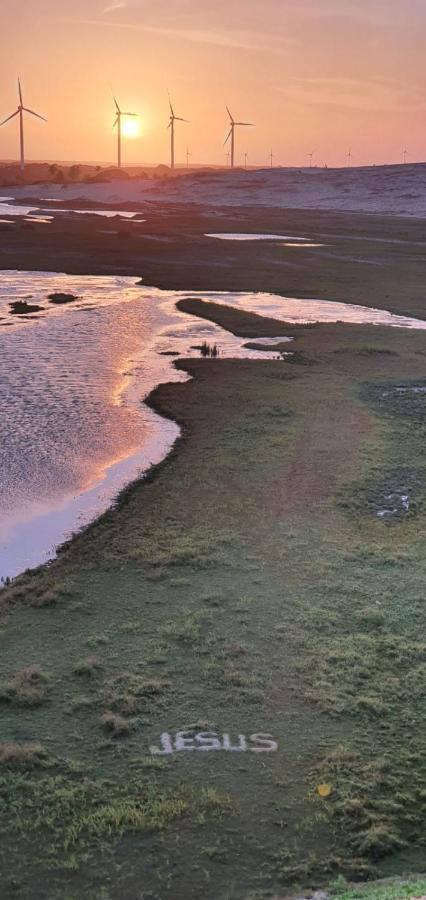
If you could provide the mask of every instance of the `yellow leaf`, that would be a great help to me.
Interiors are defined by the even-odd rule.
[[[316,789],[319,796],[323,798],[330,796],[332,789],[331,785],[326,783],[322,783],[318,785]]]

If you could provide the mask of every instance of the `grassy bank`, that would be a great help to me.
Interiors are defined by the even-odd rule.
[[[150,398],[156,409],[180,422],[184,432],[175,453],[147,479],[125,491],[115,508],[65,547],[53,565],[24,577],[2,593],[0,684],[0,799],[8,814],[2,821],[0,858],[7,875],[0,896],[106,900],[141,897],[238,898],[257,900],[347,878],[353,880],[420,871],[424,868],[425,698],[424,587],[424,393],[412,389],[424,386],[424,334],[396,329],[334,325],[294,329],[294,361],[189,360],[178,363],[194,377],[190,382],[160,386]],[[284,324],[253,321],[253,316],[192,300],[191,313],[207,315],[239,335],[281,334]],[[215,752],[199,752],[200,736],[217,743]],[[169,734],[173,753],[151,754],[150,748],[166,748]],[[378,516],[389,505],[397,511]]]

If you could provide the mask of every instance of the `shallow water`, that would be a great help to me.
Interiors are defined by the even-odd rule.
[[[308,238],[282,235],[268,234],[235,233],[234,233],[211,233],[204,236],[222,240],[241,241],[285,241],[299,243],[303,243],[308,241]]]
[[[205,342],[218,347],[220,357],[283,359],[274,346],[288,338],[251,339],[271,351],[249,350],[245,341],[204,320],[178,312],[174,303],[188,292],[163,291],[135,284],[133,278],[58,275],[41,272],[0,272],[0,375],[4,389],[0,395],[0,412],[4,423],[0,467],[0,576],[12,576],[53,556],[57,544],[108,507],[120,489],[168,453],[179,433],[178,425],[159,416],[141,402],[157,383],[187,378],[173,366],[172,354],[200,357],[199,347]],[[268,294],[207,292],[201,297],[291,322],[333,321],[337,320],[426,328],[426,323],[376,310],[330,302],[288,299]],[[40,312],[29,315],[11,315],[11,303],[20,300],[42,308]],[[55,292],[72,293],[78,299],[65,305],[49,304],[48,295]]]
[[[320,322],[339,322],[353,324],[360,324],[410,328],[426,330],[426,321],[393,314],[385,310],[338,302],[309,299],[288,298],[266,293],[227,293],[204,292],[202,296],[217,303],[230,304],[240,308],[289,323],[298,324],[306,324]]]
[[[108,218],[112,218],[116,216],[141,223],[146,220],[140,218],[138,212],[132,212],[119,210],[97,209],[81,209],[47,208],[41,207],[36,203],[31,206],[25,206],[14,203],[12,198],[0,198],[0,216],[9,216],[14,217],[31,215],[31,218],[36,219],[41,216],[45,218],[52,213],[55,215],[80,214],[88,214]]]

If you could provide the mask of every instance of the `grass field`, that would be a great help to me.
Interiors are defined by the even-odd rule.
[[[183,435],[171,456],[145,480],[124,491],[115,508],[63,548],[57,562],[20,578],[0,594],[2,612],[0,638],[0,799],[8,813],[2,823],[0,858],[5,875],[0,896],[55,900],[135,898],[195,898],[261,900],[334,883],[334,895],[344,900],[409,897],[408,893],[363,893],[344,887],[345,882],[424,871],[425,852],[425,508],[425,347],[421,331],[337,325],[285,330],[294,334],[295,357],[286,361],[185,360],[177,363],[194,377],[190,382],[159,386],[149,402],[182,425]],[[193,300],[189,308],[246,337],[263,332],[248,314]],[[200,733],[206,742],[219,741],[220,751],[198,752]],[[282,333],[282,322],[265,324],[264,334]],[[264,741],[275,741],[275,752],[254,752]],[[150,747],[165,748],[169,739],[173,753],[150,754]]]

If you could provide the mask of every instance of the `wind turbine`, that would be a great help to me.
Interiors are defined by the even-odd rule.
[[[170,116],[168,128],[172,129],[171,130],[171,169],[175,169],[175,122],[178,121],[185,122],[189,121],[175,115],[171,100],[169,95]]]
[[[23,105],[22,89],[20,79],[18,79],[19,104],[16,111],[0,123],[0,127],[15,117],[19,115],[20,125],[20,169],[22,173],[25,168],[25,156],[24,133],[24,118],[23,113],[26,112],[46,122],[48,120],[39,114],[28,108]]]
[[[274,158],[275,158],[272,150],[271,149],[270,156],[270,167],[272,170],[273,166],[273,162]]]
[[[350,167],[351,165],[352,156],[352,152],[350,148],[347,154],[347,167]]]
[[[248,155],[247,152],[245,152],[244,157],[245,162],[244,166],[246,170],[247,168]]]
[[[408,150],[406,149],[404,149],[403,154],[403,164],[406,164],[407,160]]]
[[[313,164],[313,160],[314,152],[310,152],[312,153],[308,153],[307,155],[310,160],[310,163],[309,168],[312,168]]]
[[[117,126],[118,148],[118,157],[117,155],[118,168],[121,169],[122,165],[122,117],[137,117],[137,114],[130,112],[123,112],[120,108],[116,98],[113,97],[116,108],[116,119],[114,123],[113,128]]]
[[[231,168],[234,168],[235,158],[235,128],[238,126],[247,126],[254,127],[253,123],[243,122],[236,122],[233,118],[228,107],[226,107],[230,120],[230,129],[225,140],[224,144],[225,146],[230,138],[231,140]]]
[[[192,155],[192,154],[187,147],[186,154],[186,165],[188,169],[189,167],[189,160]]]

